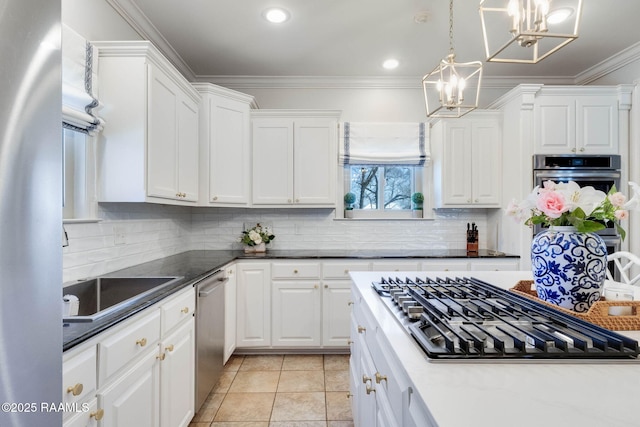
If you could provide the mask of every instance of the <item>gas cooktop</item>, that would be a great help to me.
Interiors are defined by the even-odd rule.
[[[438,359],[638,359],[640,349],[637,341],[559,311],[477,279],[464,277],[460,278],[401,278],[383,277],[372,285],[381,297],[392,301],[396,308],[394,312],[429,357]]]

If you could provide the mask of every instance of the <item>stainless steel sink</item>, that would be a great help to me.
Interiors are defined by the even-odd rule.
[[[63,287],[63,295],[75,295],[79,301],[78,316],[63,316],[63,323],[80,322],[92,322],[106,315],[133,304],[144,298],[153,292],[169,285],[180,279],[181,277],[170,276],[172,277],[100,277],[83,281]]]

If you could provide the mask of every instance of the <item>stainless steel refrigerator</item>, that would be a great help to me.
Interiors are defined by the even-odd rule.
[[[0,427],[58,426],[62,425],[62,414],[43,410],[42,404],[60,403],[62,391],[62,357],[61,286],[62,279],[61,138],[61,72],[60,35],[61,1],[23,0],[3,0],[0,5],[0,405]]]

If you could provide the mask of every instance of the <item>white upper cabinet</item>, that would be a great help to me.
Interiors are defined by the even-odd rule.
[[[143,41],[129,42],[95,42],[99,52],[99,82],[100,100],[104,106],[100,113],[106,122],[98,154],[98,200],[108,202],[150,202],[172,204],[194,205],[198,200],[198,105],[200,97],[183,76],[178,73],[150,42]]]
[[[501,147],[502,143],[500,113],[495,112],[476,112],[459,119],[443,119],[434,124],[431,130],[432,152],[435,186],[434,193],[436,208],[460,207],[476,207],[483,208],[500,206],[502,167]]]
[[[260,110],[252,112],[253,194],[253,205],[301,207],[335,207],[335,195],[337,156],[337,130],[338,112]]]
[[[251,146],[250,109],[253,102],[253,97],[218,86],[207,83],[195,83],[194,86],[202,96],[200,104],[200,204],[204,206],[246,206],[250,205],[251,183]]]
[[[618,98],[616,93],[605,95],[540,95],[535,103],[534,110],[535,121],[534,132],[534,152],[542,154],[617,154],[619,149],[618,110]]]

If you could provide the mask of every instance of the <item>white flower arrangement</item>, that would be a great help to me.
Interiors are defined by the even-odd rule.
[[[593,232],[605,228],[605,224],[610,221],[614,223],[623,240],[627,232],[620,226],[620,220],[628,218],[629,210],[638,210],[640,206],[640,186],[633,182],[629,183],[634,194],[628,202],[625,195],[613,188],[606,194],[590,186],[580,187],[576,182],[558,183],[547,181],[541,186],[536,186],[526,199],[520,202],[513,200],[507,208],[506,214],[527,225],[542,224],[548,226],[575,226],[578,232]]]
[[[262,243],[269,244],[275,237],[270,227],[262,226],[259,222],[253,228],[243,231],[239,241],[244,244],[248,246],[254,246],[259,245]]]

